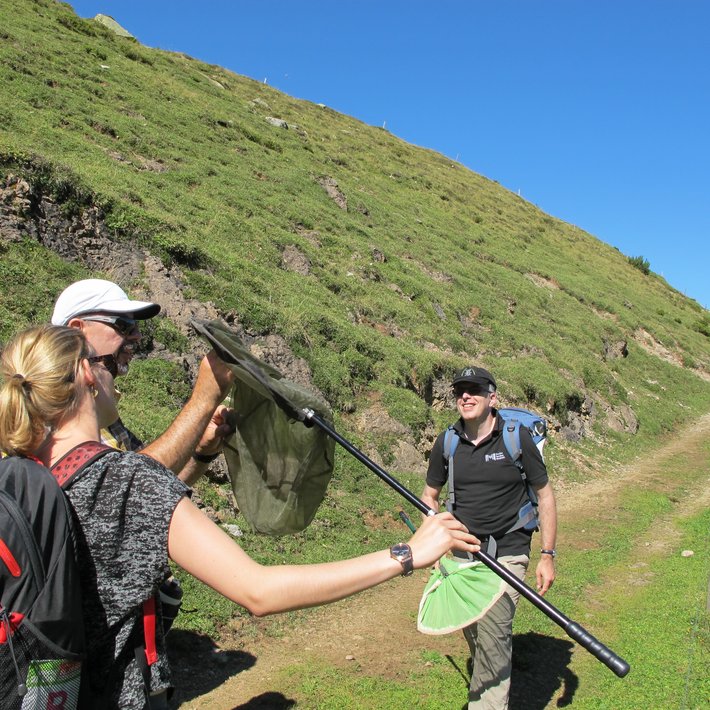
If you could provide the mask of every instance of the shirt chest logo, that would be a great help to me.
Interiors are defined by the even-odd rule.
[[[501,452],[496,452],[494,453],[485,455],[485,462],[496,461],[505,460],[505,455]]]

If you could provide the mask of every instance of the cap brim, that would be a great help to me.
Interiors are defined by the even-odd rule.
[[[490,386],[496,387],[494,383],[487,379],[481,378],[465,377],[456,379],[452,382],[452,386],[455,386],[459,384],[469,384],[479,386],[484,389],[486,389]]]
[[[120,300],[116,301],[111,301],[101,304],[100,309],[93,309],[82,314],[78,314],[71,317],[79,317],[89,312],[94,313],[120,314],[125,315],[130,314],[134,319],[139,320],[149,319],[157,315],[161,309],[160,305],[155,303],[129,300]]]

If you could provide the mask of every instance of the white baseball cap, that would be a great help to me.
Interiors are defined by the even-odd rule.
[[[142,320],[152,318],[160,312],[160,306],[155,303],[130,300],[125,292],[119,286],[112,282],[99,279],[87,279],[73,283],[64,290],[57,299],[51,321],[53,325],[66,325],[73,318],[85,315],[99,313],[125,315],[137,320]]]

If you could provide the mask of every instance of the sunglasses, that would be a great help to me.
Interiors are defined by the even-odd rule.
[[[84,317],[81,320],[103,323],[114,329],[118,333],[125,338],[133,334],[138,329],[137,320],[121,316],[113,316],[93,315]]]
[[[466,386],[457,386],[452,389],[456,398],[460,398],[465,394],[472,396],[487,396],[490,394],[489,390],[483,387],[474,385],[470,385]]]
[[[106,370],[110,373],[113,378],[116,378],[119,372],[119,363],[114,354],[107,354],[105,355],[93,356],[86,358],[90,364],[99,363],[103,364]]]

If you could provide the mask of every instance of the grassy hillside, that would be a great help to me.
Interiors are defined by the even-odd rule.
[[[594,236],[549,216],[521,198],[442,155],[404,143],[386,131],[181,54],[155,50],[114,34],[54,0],[0,3],[0,186],[9,175],[19,176],[56,201],[69,219],[95,206],[122,249],[135,244],[181,270],[186,296],[212,302],[256,333],[278,333],[312,367],[314,383],[336,408],[341,428],[355,435],[354,417],[376,399],[408,430],[413,441],[451,421],[451,413],[434,406],[434,393],[455,368],[474,361],[495,371],[504,400],[540,409],[561,427],[594,404],[591,428],[578,444],[554,435],[548,450],[553,474],[560,482],[591,473],[595,460],[622,461],[710,407],[710,316],[705,309]],[[326,510],[302,539],[284,542],[264,554],[272,560],[299,554],[311,560],[342,523],[351,537],[341,544],[354,553],[387,536],[393,499],[342,456]],[[66,262],[30,237],[17,242],[0,237],[0,337],[48,316],[54,297],[68,281],[88,273],[84,265]],[[154,359],[134,365],[125,387],[131,394],[126,419],[147,438],[161,430],[186,393],[180,369]],[[387,458],[396,438],[359,434],[356,439]],[[633,413],[639,424],[637,433],[611,428],[606,413]],[[186,347],[166,323],[153,334],[173,350]],[[605,344],[628,343],[628,357],[606,357]],[[362,521],[365,508],[383,517],[380,527]],[[215,508],[223,504],[218,493],[203,491]]]

